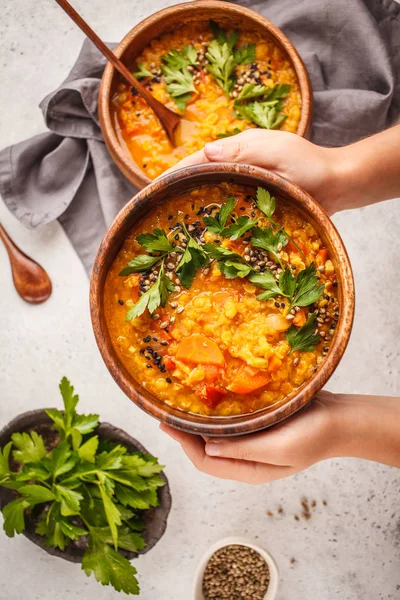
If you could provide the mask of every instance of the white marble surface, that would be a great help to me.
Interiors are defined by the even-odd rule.
[[[57,384],[62,375],[67,374],[81,395],[81,409],[100,412],[102,418],[128,430],[166,463],[173,496],[173,508],[164,538],[152,552],[136,561],[144,600],[190,600],[193,574],[203,550],[223,536],[243,535],[268,549],[276,559],[282,576],[278,600],[347,600],[400,598],[400,537],[399,474],[396,470],[354,459],[322,462],[298,476],[257,488],[212,479],[197,472],[173,442],[159,432],[157,423],[130,403],[113,382],[97,352],[89,320],[87,278],[78,259],[58,224],[27,232],[0,203],[0,219],[17,242],[44,265],[54,281],[54,294],[48,303],[35,307],[24,304],[13,290],[6,252],[0,246],[0,428],[21,411],[59,403]],[[353,335],[347,352],[328,388],[335,391],[400,395],[399,308],[400,209],[398,200],[354,213],[345,213],[334,219],[349,250],[355,273],[357,293],[357,313]],[[0,148],[43,130],[42,118],[37,106],[41,98],[61,82],[77,55],[83,38],[52,0],[0,0],[0,107]],[[77,566],[49,556],[20,536],[11,540],[0,534],[0,600],[61,600],[68,599],[109,600],[119,595],[110,588],[104,588],[84,575]],[[158,0],[146,4],[137,0],[121,0],[117,2],[78,0],[73,2],[106,40],[118,40],[134,22],[172,1]],[[311,520],[295,522],[302,495],[319,502]],[[277,517],[278,506],[283,506],[285,513]],[[276,517],[267,517],[266,511],[274,510]]]

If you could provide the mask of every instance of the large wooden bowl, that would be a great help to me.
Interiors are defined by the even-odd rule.
[[[163,422],[183,430],[204,435],[221,436],[243,434],[260,430],[273,425],[293,414],[307,404],[311,399],[326,383],[341,360],[351,333],[354,310],[354,284],[350,262],[340,235],[326,213],[314,199],[296,185],[272,172],[256,167],[245,165],[222,163],[213,163],[184,168],[159,178],[137,194],[119,213],[103,239],[96,257],[91,278],[90,297],[92,323],[97,343],[105,363],[116,382],[131,400],[148,413]],[[113,262],[132,226],[169,197],[205,184],[217,184],[223,181],[255,187],[262,186],[294,206],[318,231],[333,260],[337,272],[340,315],[329,353],[313,377],[301,387],[295,395],[281,402],[250,414],[225,417],[212,417],[188,413],[168,406],[140,385],[122,364],[112,344],[106,323],[103,298],[106,277]]]
[[[189,2],[173,6],[157,12],[138,24],[128,33],[114,50],[115,54],[127,65],[132,65],[135,59],[149,43],[153,39],[182,25],[195,21],[213,19],[223,26],[230,28],[236,27],[241,30],[260,32],[263,36],[272,39],[288,57],[297,75],[302,98],[301,116],[297,132],[300,136],[309,137],[311,130],[312,108],[312,90],[306,67],[295,48],[284,34],[269,21],[250,9],[219,1],[202,0],[201,2]],[[151,182],[134,161],[118,134],[118,124],[110,103],[121,78],[109,62],[105,69],[99,92],[99,118],[104,139],[112,158],[125,176],[140,189]]]

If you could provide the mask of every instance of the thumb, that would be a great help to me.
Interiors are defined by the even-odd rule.
[[[243,163],[265,167],[271,167],[275,166],[274,152],[271,152],[271,146],[275,146],[277,141],[276,135],[282,135],[282,132],[272,131],[263,131],[261,136],[259,131],[255,130],[249,130],[237,135],[206,144],[204,148],[204,155],[210,161]]]

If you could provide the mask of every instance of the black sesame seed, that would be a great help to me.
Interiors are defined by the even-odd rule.
[[[329,299],[330,299],[328,295],[325,295],[323,296],[325,300],[329,301]]]
[[[334,302],[335,300],[334,296],[333,298],[332,296],[330,299],[331,302]]]
[[[328,352],[329,351],[329,347],[324,347],[323,350],[324,352]]]
[[[252,218],[255,218],[256,215],[255,212],[252,212],[251,214]]]
[[[296,266],[295,265],[291,265],[291,269],[294,270],[296,270]]]
[[[142,296],[142,292],[138,292],[138,297],[141,297]]]
[[[184,218],[185,220],[189,219],[189,214],[186,214]]]
[[[136,96],[138,93],[136,89],[132,87],[131,90],[131,92],[132,96]]]
[[[169,214],[171,215],[168,215],[168,220],[172,220],[173,216],[174,215]]]
[[[158,338],[157,337],[153,337],[152,340],[156,342],[158,341]]]
[[[145,355],[146,360],[151,360],[151,356],[149,356]]]
[[[281,304],[281,308],[283,308],[284,309],[286,305],[285,304],[283,301]]]
[[[152,369],[153,368],[152,365],[147,365],[145,366],[149,369]]]
[[[275,302],[275,307],[280,308],[280,303],[279,302]]]
[[[144,349],[140,349],[139,353],[140,351],[140,355],[141,353],[143,355],[145,351]]]
[[[159,83],[160,83],[160,78],[156,76],[157,77],[153,77],[152,82]]]
[[[167,379],[166,377],[166,381],[169,383],[172,383],[172,381],[169,377]]]
[[[144,339],[143,337],[143,342],[146,343],[150,342],[151,340],[151,336],[150,335],[146,336]]]
[[[146,168],[147,167],[147,163],[146,163],[142,165],[142,168]]]
[[[165,373],[166,369],[165,365],[161,364],[159,365],[159,369],[161,373]]]
[[[124,305],[124,301],[120,299],[119,298],[118,302],[120,305]]]
[[[247,209],[244,207],[240,207],[240,211],[241,209],[243,211]]]
[[[332,285],[334,286],[332,287],[338,287],[338,282],[336,281],[334,281]]]
[[[175,242],[171,242],[173,243],[171,244],[174,249],[176,246]]]

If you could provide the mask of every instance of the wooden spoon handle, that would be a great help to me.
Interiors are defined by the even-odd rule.
[[[58,4],[70,17],[76,24],[96,46],[100,51],[121,74],[135,90],[139,92],[149,105],[159,117],[162,122],[176,118],[174,125],[176,127],[180,120],[179,115],[176,115],[160,102],[143,86],[140,83],[99,37],[70,4],[67,0],[55,0]],[[173,137],[172,142],[174,143]]]
[[[3,227],[0,222],[0,237],[3,242],[9,256],[11,259],[11,256],[15,256],[17,253],[21,252],[8,235],[4,228]]]

